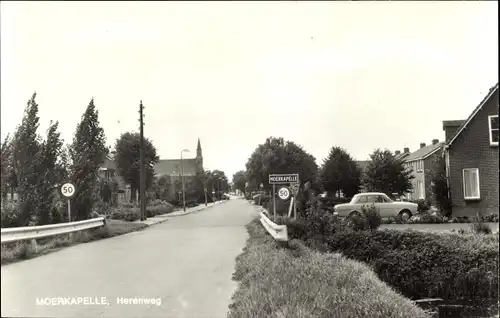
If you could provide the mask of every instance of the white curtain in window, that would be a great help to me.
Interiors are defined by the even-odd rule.
[[[464,172],[464,195],[466,198],[471,197],[479,197],[478,188],[479,190],[478,181],[478,170],[474,169],[465,169]]]

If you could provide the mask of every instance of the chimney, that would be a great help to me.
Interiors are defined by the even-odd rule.
[[[422,148],[426,146],[426,143],[420,143],[420,148]]]
[[[396,156],[401,154],[401,151],[397,150],[396,149],[395,154]]]
[[[432,145],[435,145],[439,143],[439,139],[433,139],[432,141]]]
[[[409,148],[404,148],[404,153],[409,153],[410,152]]]

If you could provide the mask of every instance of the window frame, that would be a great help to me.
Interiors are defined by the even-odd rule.
[[[462,171],[462,178],[463,194],[464,200],[478,200],[481,198],[480,187],[480,181],[479,168],[464,168]],[[472,197],[467,197],[466,194],[465,173],[466,171],[473,172],[471,171],[476,172],[477,188],[476,187],[477,193],[479,195]]]
[[[492,124],[491,126],[492,120],[491,122],[492,118],[497,118],[498,120],[498,114],[496,115],[489,115],[488,118],[488,125],[489,131],[488,129],[489,137],[489,141],[491,146],[498,146],[498,141],[496,142],[493,141],[493,136],[492,131],[494,130],[499,131],[499,129],[498,128],[494,129],[492,129]]]

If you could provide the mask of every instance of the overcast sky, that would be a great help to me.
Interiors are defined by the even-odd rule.
[[[375,148],[401,149],[405,147],[416,150],[421,142],[430,143],[433,138],[443,139],[442,120],[465,119],[498,79],[498,2],[451,2],[288,2],[189,2],[179,3],[157,2],[1,2],[1,139],[20,123],[27,100],[36,90],[41,120],[40,133],[44,134],[50,120],[58,120],[64,140],[70,142],[76,126],[90,100],[93,96],[110,145],[125,131],[138,131],[138,106],[141,99],[145,106],[145,136],[153,140],[161,159],[178,158],[183,148],[188,148],[194,157],[198,136],[202,143],[205,169],[221,169],[229,176],[243,168],[252,151],[269,136],[281,136],[302,145],[321,162],[333,145],[345,147],[357,160],[365,160]]]

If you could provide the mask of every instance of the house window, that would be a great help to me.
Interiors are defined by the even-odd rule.
[[[498,115],[493,115],[488,117],[489,119],[489,131],[490,145],[494,145],[498,146],[499,138],[499,130]]]
[[[425,199],[425,193],[424,186],[422,181],[418,180],[417,182],[418,196],[419,199]]]
[[[479,174],[479,169],[477,168],[465,168],[467,169],[463,169],[463,181],[464,195],[464,199],[479,199],[480,197]]]

